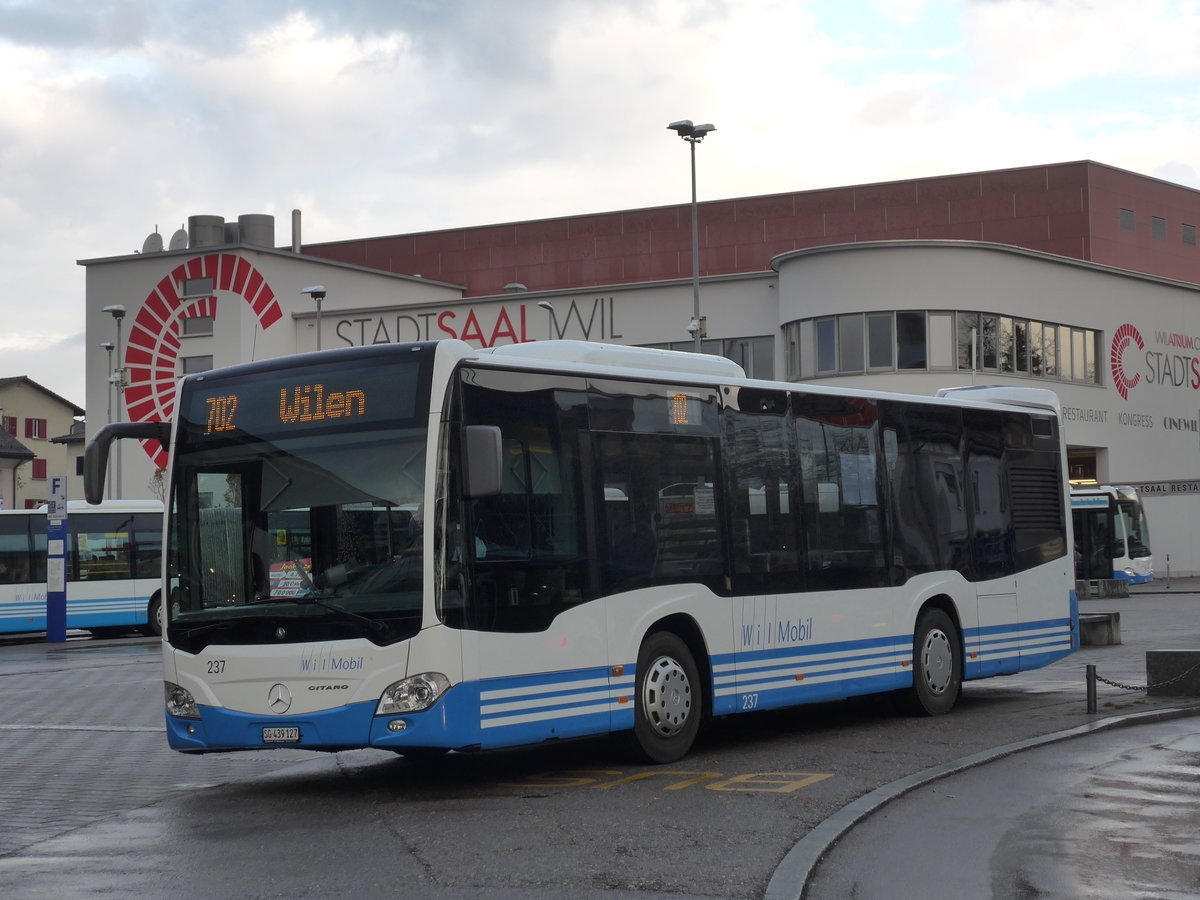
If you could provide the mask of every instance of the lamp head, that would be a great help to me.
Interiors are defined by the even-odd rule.
[[[113,351],[114,347],[113,343],[108,341],[99,343],[99,347],[108,351]]]
[[[318,301],[323,300],[326,296],[326,289],[324,285],[314,285],[300,289],[301,293],[309,295],[311,299]]]
[[[126,313],[126,310],[124,306],[120,304],[116,304],[103,307],[102,311],[111,314],[113,318],[118,320],[124,317]]]

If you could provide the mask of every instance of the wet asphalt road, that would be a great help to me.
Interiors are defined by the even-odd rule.
[[[1109,679],[1129,683],[1145,680],[1144,650],[1153,647],[1200,647],[1200,594],[1179,592],[1084,604],[1122,610],[1123,646],[1086,648],[1046,670],[970,684],[956,713],[936,719],[900,719],[879,701],[855,701],[727,720],[713,729],[682,764],[660,768],[629,764],[604,740],[416,762],[373,750],[324,755],[290,751],[188,757],[167,750],[161,722],[161,678],[157,646],[142,639],[0,646],[0,897],[291,897],[393,895],[416,897],[762,897],[780,886],[777,874],[796,843],[858,798],[909,775],[1005,744],[1121,716],[1165,709],[1189,702],[1100,687],[1100,715],[1086,714],[1082,670],[1091,661]],[[971,871],[993,873],[1003,846],[1027,852],[1010,836],[988,833],[995,854],[972,860]],[[1097,768],[1115,751],[1118,729],[1095,735]],[[900,828],[921,843],[921,827],[950,819],[944,809]],[[1011,791],[982,802],[976,822],[995,822],[985,803],[1009,803]],[[781,896],[799,896],[804,881],[793,876]],[[1038,793],[1072,782],[1063,776],[1039,787]],[[911,795],[912,800],[949,783],[944,780]]]
[[[908,895],[926,898],[1017,898],[1055,900],[1200,897],[1200,718],[1188,718],[1112,730],[1032,749],[940,780],[894,801],[851,830],[820,863],[805,895],[808,900],[879,900],[896,897],[896,884],[903,884]]]

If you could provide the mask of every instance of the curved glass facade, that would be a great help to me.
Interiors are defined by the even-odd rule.
[[[787,358],[787,378],[792,381],[832,375],[914,371],[977,371],[1088,384],[1101,384],[1100,348],[1101,332],[1094,329],[985,312],[928,309],[879,311],[825,316],[793,321],[783,326]]]

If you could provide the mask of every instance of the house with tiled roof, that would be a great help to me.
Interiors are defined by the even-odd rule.
[[[78,497],[82,495],[82,456],[78,444],[54,438],[72,434],[78,418],[84,416],[84,409],[25,376],[0,377],[0,508],[35,508],[48,500],[50,475],[62,475],[68,477],[68,495]]]

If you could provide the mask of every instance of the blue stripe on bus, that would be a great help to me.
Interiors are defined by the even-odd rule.
[[[608,666],[503,677],[457,684],[431,709],[418,714],[375,716],[375,700],[301,716],[260,716],[203,706],[201,721],[167,718],[170,746],[182,750],[263,748],[338,749],[365,745],[396,750],[412,747],[460,748],[513,746],[628,729],[634,726],[636,667],[628,662],[617,677]],[[717,715],[825,701],[911,687],[913,670],[900,664],[911,658],[912,636],[896,636],[713,655],[710,675],[714,693],[713,712]],[[968,651],[991,647],[982,658],[964,660],[965,679],[1038,667],[1068,655],[1072,649],[1077,600],[1072,604],[1072,617],[966,629]],[[263,744],[262,727],[300,726],[301,740],[296,744]],[[402,718],[404,730],[389,731],[388,722]]]

